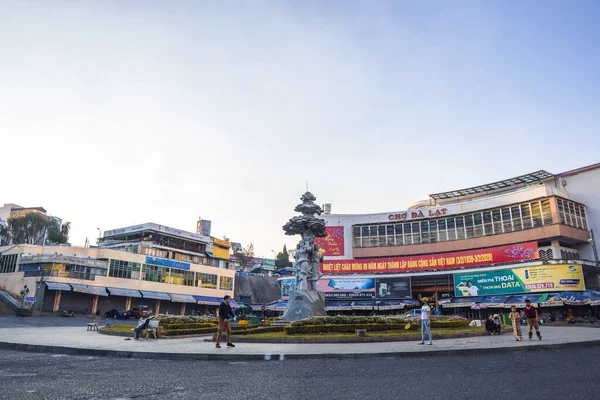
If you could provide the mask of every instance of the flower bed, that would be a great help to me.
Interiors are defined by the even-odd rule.
[[[365,329],[370,332],[397,330],[409,330],[416,331],[421,329],[419,318],[385,317],[362,317],[339,316],[337,317],[318,317],[310,318],[293,322],[290,326],[284,327],[284,332],[289,335],[304,334],[337,333],[344,333],[353,332],[358,329]],[[437,316],[432,318],[430,325],[432,329],[440,328],[447,329],[455,329],[467,327],[469,323],[467,319],[460,317],[447,317]]]

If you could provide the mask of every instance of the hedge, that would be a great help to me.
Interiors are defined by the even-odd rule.
[[[326,317],[314,317],[292,322],[291,326],[303,326],[308,325],[312,326],[319,325],[325,325],[332,324],[336,325],[353,324],[393,324],[420,323],[420,318],[391,317],[381,316],[328,316]],[[455,316],[432,316],[432,323],[439,322],[446,322],[457,321],[460,323],[468,324],[468,320],[466,318]]]
[[[164,328],[163,333],[166,336],[195,335],[206,334],[210,334],[217,333],[217,326],[202,327],[188,327],[193,324],[181,324],[189,326],[187,327],[178,327],[175,329],[170,329]],[[255,325],[248,328],[248,326],[232,326],[232,331],[237,335],[244,335],[252,333],[274,332],[278,332],[282,331],[281,327],[272,327],[254,328],[258,326]],[[275,328],[278,330],[267,330]],[[263,329],[267,329],[266,331]]]
[[[217,325],[213,323],[183,323],[181,324],[159,324],[166,330],[170,330],[191,329],[210,328],[214,329]]]
[[[406,329],[407,323],[401,324],[333,324],[311,325],[292,325],[284,327],[284,332],[289,335],[300,334],[309,334],[328,333],[332,332],[339,333],[348,333],[353,332],[358,329],[365,329],[368,331],[406,330]],[[468,326],[468,321],[431,321],[431,328],[459,328]],[[409,323],[409,327],[407,330],[418,331],[421,329],[421,323]]]

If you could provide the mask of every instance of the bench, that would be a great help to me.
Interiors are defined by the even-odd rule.
[[[96,317],[93,322],[89,323],[87,323],[87,330],[90,331],[90,330],[92,331],[96,330],[96,332],[99,328],[98,326],[100,319],[99,317]]]
[[[151,334],[155,338],[153,339],[158,339],[162,330],[162,327],[159,327],[159,321],[157,320],[151,320],[149,323],[149,327],[142,331],[143,334],[145,339],[148,340]]]

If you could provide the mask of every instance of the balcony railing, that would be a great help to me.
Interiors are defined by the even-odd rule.
[[[95,280],[96,274],[92,274],[88,272],[73,272],[57,271],[52,271],[54,272],[50,276],[56,277],[69,278],[73,279],[88,280]]]

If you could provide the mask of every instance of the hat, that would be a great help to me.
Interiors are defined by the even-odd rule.
[[[426,297],[422,297],[424,298],[421,298],[421,301],[424,303],[426,303],[430,300]]]
[[[494,318],[499,318],[499,315],[498,314],[494,314],[493,317]]]

